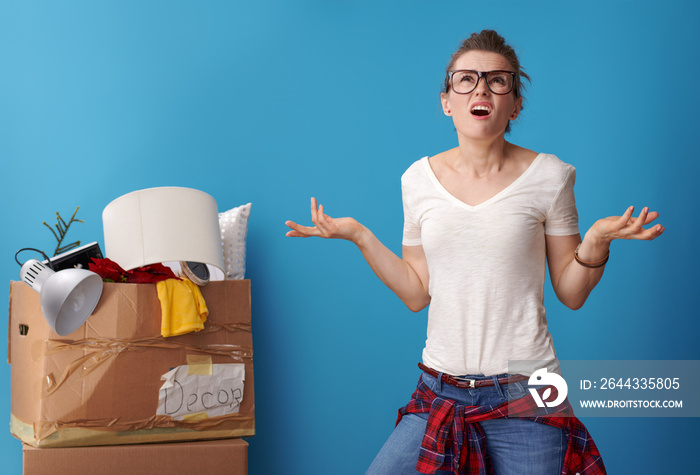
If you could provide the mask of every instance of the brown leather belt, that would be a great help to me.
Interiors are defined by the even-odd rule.
[[[474,388],[479,387],[494,386],[494,382],[493,378],[489,379],[471,379],[456,377],[443,373],[442,374],[441,380],[450,385],[460,388]],[[530,377],[523,375],[513,375],[513,376],[498,378],[499,385],[513,383],[528,380]],[[439,377],[440,373],[433,369],[428,367],[421,363],[418,363],[418,367],[423,371],[436,378]]]

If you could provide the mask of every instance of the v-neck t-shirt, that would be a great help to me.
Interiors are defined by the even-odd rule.
[[[544,285],[546,270],[546,252],[545,235],[562,236],[579,234],[578,217],[574,196],[575,168],[550,154],[539,154],[521,176],[500,192],[478,205],[469,205],[451,194],[440,182],[431,168],[428,157],[424,157],[411,165],[401,178],[404,213],[403,246],[423,246],[428,265],[430,301],[426,344],[422,356],[424,364],[438,371],[453,375],[520,373],[528,374],[544,366],[550,371],[559,372],[559,365],[547,324],[544,302]]]

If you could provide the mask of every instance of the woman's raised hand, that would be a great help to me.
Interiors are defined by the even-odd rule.
[[[658,224],[646,229],[643,226],[650,224],[660,215],[657,211],[650,212],[648,207],[643,208],[638,217],[633,217],[634,206],[630,206],[622,216],[613,216],[598,220],[591,229],[599,240],[610,242],[616,239],[625,239],[652,240],[661,235],[665,229],[662,225]]]
[[[307,237],[316,236],[326,238],[344,239],[356,242],[364,228],[361,224],[354,219],[349,217],[339,218],[333,218],[325,214],[323,205],[318,205],[315,198],[311,198],[311,216],[314,227],[300,225],[292,221],[286,221],[285,223],[291,230],[286,233],[286,236],[293,237]]]
[[[584,304],[590,293],[602,277],[612,241],[618,239],[653,240],[662,234],[666,228],[659,224],[644,228],[658,218],[658,212],[650,212],[646,206],[637,217],[633,217],[634,207],[630,207],[620,216],[612,216],[596,221],[586,233],[579,245],[579,236],[547,236],[547,256],[552,283],[556,294],[560,301],[570,308],[576,310]],[[578,251],[573,251],[578,244]]]

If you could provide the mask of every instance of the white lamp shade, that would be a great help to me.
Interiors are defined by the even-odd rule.
[[[224,267],[223,251],[220,232],[217,203],[210,195],[198,190],[179,187],[160,187],[136,191],[122,196],[109,203],[103,212],[103,224],[106,257],[114,261],[126,270],[157,263],[172,261],[185,261],[205,263],[216,267],[223,271]]]
[[[103,283],[100,276],[88,270],[71,268],[56,272],[32,258],[23,265],[20,274],[22,280],[40,294],[40,300],[42,311],[47,322],[53,331],[62,336],[72,333],[82,326],[98,304],[103,288]]]

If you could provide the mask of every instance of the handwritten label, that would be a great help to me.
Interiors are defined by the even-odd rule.
[[[160,389],[157,415],[168,415],[179,421],[194,414],[206,414],[209,418],[234,413],[238,413],[243,397],[245,374],[245,364],[213,364],[211,375],[193,374],[188,374],[188,365],[178,366],[160,377],[164,382]]]

